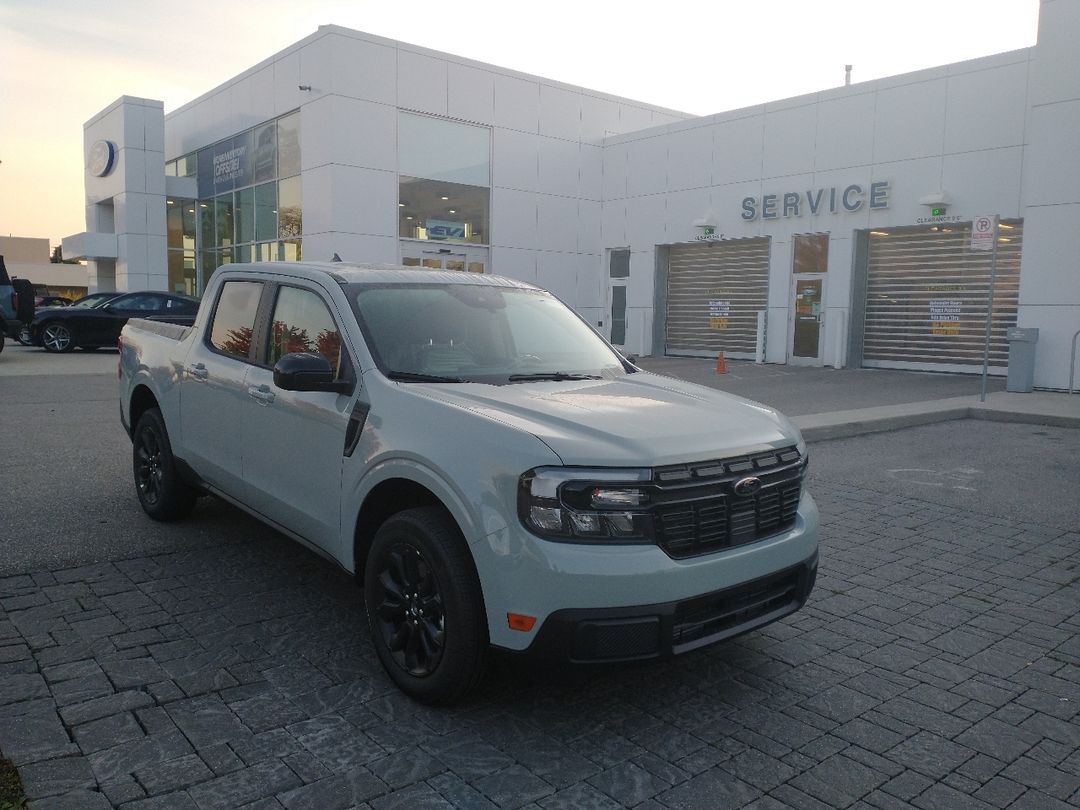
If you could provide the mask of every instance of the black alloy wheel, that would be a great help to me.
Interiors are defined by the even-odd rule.
[[[73,337],[70,329],[63,323],[54,321],[45,325],[42,330],[42,345],[47,352],[56,353],[69,352],[74,346]]]
[[[461,699],[482,677],[488,646],[487,620],[479,581],[471,553],[458,527],[448,512],[435,505],[404,510],[388,518],[375,534],[368,551],[364,573],[364,597],[373,644],[388,675],[402,691],[420,702],[443,706]]]
[[[137,495],[144,510],[151,518],[165,522],[177,520],[188,515],[194,506],[197,494],[193,488],[183,481],[177,471],[166,429],[160,413],[157,409],[150,409],[140,417],[133,435],[133,469]]]
[[[399,542],[382,557],[378,579],[382,592],[376,619],[377,627],[395,663],[412,676],[422,678],[431,675],[437,668],[442,659],[446,640],[444,605],[436,576],[418,548],[407,542]]]
[[[23,346],[31,346],[33,342],[29,327],[29,325],[24,324],[19,330],[16,336],[16,340]]]

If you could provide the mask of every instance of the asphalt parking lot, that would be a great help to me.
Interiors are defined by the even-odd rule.
[[[17,764],[33,808],[409,808],[823,808],[1060,808],[1080,806],[1080,467],[1077,430],[967,420],[812,445],[811,488],[824,517],[818,587],[805,610],[765,629],[668,663],[601,669],[566,669],[497,658],[478,692],[463,706],[435,711],[409,702],[386,679],[368,642],[358,591],[348,576],[221,502],[203,498],[189,522],[162,527],[143,516],[132,491],[127,442],[116,417],[114,356],[102,353],[64,374],[0,377],[0,459],[0,752]]]

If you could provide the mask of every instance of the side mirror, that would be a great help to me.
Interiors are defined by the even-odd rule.
[[[316,391],[322,392],[349,393],[352,387],[348,381],[334,380],[334,373],[328,360],[321,355],[313,353],[291,353],[285,355],[278,360],[273,369],[275,386],[283,390],[303,392]]]

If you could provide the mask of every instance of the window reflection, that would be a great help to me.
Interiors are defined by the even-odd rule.
[[[306,352],[319,354],[326,358],[337,376],[341,367],[341,336],[328,309],[319,296],[310,291],[287,286],[280,289],[272,318],[268,359],[269,364],[273,366],[285,353]]]
[[[229,281],[224,284],[214,316],[210,340],[213,346],[223,352],[245,359],[249,357],[253,332],[253,328],[263,284],[256,282]]]

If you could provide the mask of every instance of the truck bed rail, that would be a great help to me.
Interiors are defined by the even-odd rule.
[[[179,325],[139,318],[131,318],[124,329],[133,328],[159,335],[179,342],[186,338],[191,331],[193,327]]]

